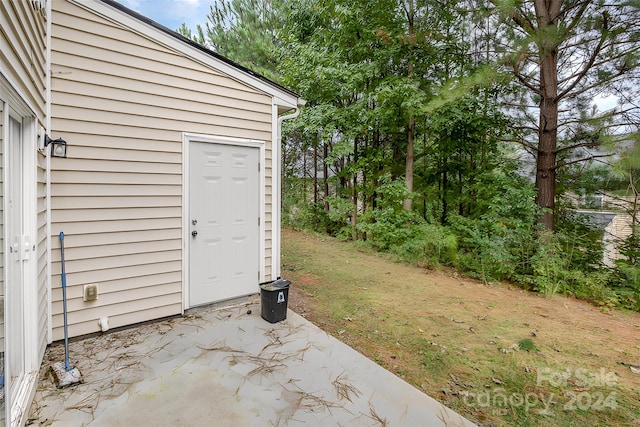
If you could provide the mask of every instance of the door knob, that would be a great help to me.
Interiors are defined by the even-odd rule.
[[[191,235],[194,237],[196,237],[198,233],[195,229],[194,231],[192,231]]]

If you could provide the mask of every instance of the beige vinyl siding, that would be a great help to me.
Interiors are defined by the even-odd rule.
[[[14,83],[27,99],[26,100],[34,110],[40,125],[44,124],[46,63],[45,56],[45,26],[44,11],[35,11],[31,1],[0,1],[0,61],[3,65],[3,69],[10,81]]]
[[[46,55],[46,24],[45,9],[38,10],[32,1],[0,1],[0,60],[3,72],[10,83],[19,94],[24,97],[24,101],[33,111],[37,128],[45,127],[45,115]],[[38,153],[37,178],[37,209],[36,213],[37,235],[37,303],[38,311],[37,318],[38,354],[42,356],[47,340],[48,303],[47,299],[48,285],[47,279],[46,232],[46,212],[45,157]],[[4,213],[0,214],[0,237],[4,234]],[[4,263],[5,254],[0,254],[0,262]],[[4,335],[4,325],[0,325],[0,333]],[[0,252],[5,248],[0,239]],[[2,127],[0,122],[0,135],[2,135]],[[0,347],[4,347],[3,342]]]
[[[52,42],[52,134],[68,141],[68,159],[52,159],[51,195],[53,279],[52,300],[54,339],[62,338],[62,307],[60,283],[60,257],[58,233],[64,230],[70,334],[76,336],[98,331],[98,318],[109,315],[111,328],[182,313],[182,132],[265,141],[269,166],[271,162],[272,116],[271,97],[137,33],[66,1],[54,1]],[[99,300],[83,302],[83,284],[98,283]],[[264,191],[271,197],[270,179]],[[271,222],[266,230],[271,234]]]
[[[43,354],[47,343],[49,324],[48,320],[49,312],[49,285],[48,278],[47,224],[47,208],[46,203],[47,191],[46,180],[47,176],[46,171],[46,156],[39,152],[37,155],[37,219],[36,223],[37,229],[37,282],[38,286],[37,295],[37,306],[41,313],[38,319],[37,331],[39,337],[41,337],[38,348],[39,354]]]
[[[621,252],[621,247],[633,232],[632,225],[632,219],[631,215],[624,213],[619,213],[614,217],[612,221],[614,236],[614,248],[611,255],[615,266],[615,260],[626,258]]]
[[[265,274],[266,280],[276,279],[272,275],[272,235],[273,225],[272,221],[273,203],[273,188],[271,183],[273,174],[272,161],[272,152],[269,146],[268,153],[266,156],[265,167],[266,184],[265,191]]]
[[[619,239],[623,240],[628,238],[632,233],[632,219],[630,215],[626,214],[619,214],[613,219],[615,225],[616,235]]]

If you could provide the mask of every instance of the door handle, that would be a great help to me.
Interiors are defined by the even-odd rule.
[[[194,231],[191,232],[191,235],[194,237],[196,237],[198,233],[195,229]]]

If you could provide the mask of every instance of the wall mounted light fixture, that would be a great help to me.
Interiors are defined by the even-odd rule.
[[[45,136],[44,146],[52,145],[51,152],[51,157],[56,157],[67,158],[67,142],[61,138],[55,139],[56,140],[51,139],[47,134]]]

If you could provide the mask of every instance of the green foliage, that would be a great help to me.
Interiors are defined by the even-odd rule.
[[[621,246],[620,251],[623,258],[616,261],[614,287],[619,297],[619,304],[626,307],[640,312],[640,227],[636,226],[632,228],[632,232]]]
[[[187,27],[185,23],[182,23],[180,28],[176,29],[176,32],[189,39],[193,41],[202,45],[205,45],[205,41],[203,32],[201,27],[198,27],[197,34],[193,34],[191,30]]]
[[[298,206],[288,218],[288,225],[301,229],[308,229],[317,232],[333,235],[340,227],[335,225],[329,218],[328,211],[325,210],[323,204],[309,202]]]
[[[484,183],[478,194],[483,201],[475,218],[458,216],[452,218],[452,226],[459,236],[460,248],[462,253],[458,258],[460,268],[485,281],[509,279],[517,273],[527,273],[535,234],[535,219],[538,213],[533,200],[534,189],[532,185],[516,175],[509,175],[493,172],[482,178]],[[487,195],[489,187],[491,191]]]
[[[545,231],[540,234],[537,241],[538,244],[536,253],[531,259],[533,270],[532,285],[535,290],[547,296],[552,296],[560,291],[567,291],[565,279],[569,272],[568,268],[570,259],[567,258],[563,252],[560,243],[551,232]]]
[[[283,218],[284,223],[295,228],[312,230],[316,232],[325,233],[344,240],[349,240],[351,236],[350,228],[347,221],[343,220],[335,211],[326,210],[323,204],[317,203],[308,203],[297,207],[291,211],[286,220]]]
[[[349,200],[337,197],[328,197],[329,210],[327,212],[329,233],[337,237],[341,240],[351,240],[352,238],[353,227],[351,225],[351,214],[353,209],[353,205]]]
[[[640,267],[640,226],[636,225],[632,228],[631,233],[624,241],[620,246],[620,252],[625,258],[620,262],[626,264],[626,265]]]
[[[304,178],[290,177],[283,183],[282,194],[283,199],[282,204],[282,224],[302,229],[305,228],[305,221],[301,221],[302,210],[307,204],[306,199]]]
[[[544,295],[551,296],[557,293],[574,296],[604,305],[610,305],[618,303],[617,298],[611,286],[614,275],[610,270],[599,268],[595,266],[587,267],[582,264],[583,258],[579,253],[576,240],[558,233],[542,232],[537,239],[537,250],[531,261],[533,269],[533,274],[519,279]]]
[[[362,218],[362,222],[358,223],[358,229],[367,234],[367,238],[380,250],[388,250],[390,247],[400,245],[413,237],[415,230],[411,224],[417,220],[415,214],[401,209],[385,208],[368,211]]]
[[[444,105],[432,113],[427,120],[431,145],[422,149],[422,155],[429,156],[432,160],[422,174],[422,178],[427,182],[437,182],[442,209],[440,213],[441,222],[446,225],[450,220],[451,210],[462,216],[475,216],[486,208],[487,197],[491,197],[496,188],[492,174],[494,170],[501,170],[508,174],[515,175],[509,170],[513,167],[506,159],[497,137],[503,133],[508,124],[507,118],[490,104],[491,94],[487,91],[470,94]],[[477,197],[481,192],[483,197]]]
[[[569,265],[587,272],[596,270],[602,267],[603,251],[604,249],[602,240],[604,233],[603,226],[598,224],[595,220],[586,215],[567,209],[558,210],[558,221],[555,236],[560,243],[566,255],[569,259]]]
[[[613,49],[590,50],[603,28],[600,3],[588,2],[567,10],[557,21],[577,18],[565,32],[539,28],[531,2],[511,1],[487,3],[480,10],[449,0],[375,0],[368,2],[309,0],[226,0],[213,6],[206,41],[219,52],[296,90],[307,102],[298,119],[286,123],[283,152],[283,223],[349,239],[364,238],[377,249],[397,254],[400,259],[419,265],[449,264],[485,281],[509,279],[547,295],[564,293],[604,303],[632,306],[639,300],[636,264],[621,263],[613,273],[602,268],[601,234],[559,202],[556,206],[555,235],[538,234],[537,220],[544,211],[537,207],[535,185],[522,177],[521,148],[536,156],[539,121],[530,105],[540,105],[539,57],[546,48],[555,45],[562,49],[560,127],[556,148],[557,200],[567,191],[587,198],[603,189],[630,190],[637,197],[637,155],[623,155],[614,168],[584,168],[578,157],[592,154],[583,150],[609,143],[622,144],[630,138],[617,138],[611,127],[621,123],[612,112],[602,113],[593,108],[593,91],[629,89],[630,94],[638,88],[620,76],[637,76],[637,54],[620,56],[611,63]],[[621,33],[625,25],[638,26],[637,22],[621,23],[622,6],[612,6],[605,44],[620,36],[626,49],[635,33]],[[408,137],[413,134],[414,173],[413,192],[407,192],[406,165],[411,153]],[[594,51],[605,62],[580,74],[588,51]],[[533,24],[530,32],[517,28],[513,15]],[[413,199],[413,211],[403,210],[403,200]],[[522,144],[506,147],[502,140],[516,140]],[[529,82],[528,95],[521,90],[523,81]],[[630,260],[638,245],[629,244]],[[523,79],[505,79],[512,72]],[[496,51],[491,41],[501,44]]]
[[[513,73],[512,90],[504,91],[505,109],[509,108],[518,122],[513,139],[521,142],[524,148],[535,156],[539,204],[550,210],[543,212],[543,221],[546,229],[554,230],[556,184],[564,183],[561,168],[575,164],[583,164],[586,159],[601,158],[601,154],[587,151],[591,148],[601,147],[615,131],[631,125],[637,128],[637,120],[631,118],[638,110],[638,105],[628,102],[638,97],[640,74],[640,58],[638,51],[640,28],[640,10],[633,3],[597,1],[577,3],[562,1],[540,3],[531,1],[505,1],[483,2],[483,14],[476,17],[480,29],[486,32],[487,51],[496,52],[494,59],[504,70]],[[593,100],[603,94],[616,94],[621,100],[619,108],[601,111]]]
[[[413,232],[410,237],[400,244],[392,245],[389,249],[390,252],[396,254],[402,260],[417,265],[428,267],[432,267],[440,265],[448,265],[452,266],[456,264],[457,254],[457,237],[449,228],[436,224],[428,224],[424,223],[412,227]]]
[[[277,71],[277,65],[281,47],[279,37],[285,25],[286,13],[285,4],[280,0],[223,0],[214,2],[210,7],[210,12],[207,18],[206,29],[198,26],[198,35],[194,39],[203,43],[222,55],[273,80],[278,81],[280,77]]]
[[[617,297],[617,302],[620,306],[631,309],[636,311],[640,311],[640,268],[636,266],[632,266],[620,261],[616,267],[616,276],[612,288]]]
[[[378,187],[378,208],[370,210],[363,214],[357,226],[360,231],[366,233],[368,239],[378,248],[384,251],[388,250],[393,246],[399,246],[415,237],[416,231],[414,224],[422,223],[422,219],[413,212],[404,210],[401,203],[409,194],[403,181],[393,180],[388,175],[382,178],[383,184]]]
[[[567,290],[565,294],[574,296],[581,299],[592,301],[603,306],[620,305],[620,296],[616,293],[615,289],[612,285],[614,279],[614,275],[612,271],[605,269],[595,271],[587,272],[577,269],[572,269],[565,279]]]
[[[283,193],[282,224],[300,229],[309,229],[318,232],[326,233],[347,240],[351,239],[351,232],[350,217],[352,206],[348,200],[334,197],[328,198],[329,210],[326,210],[323,203],[312,204],[309,193],[310,185],[307,179],[288,177]]]
[[[534,351],[538,351],[538,349],[534,342],[529,338],[525,338],[517,342],[518,347],[522,350],[529,351],[527,352]]]

